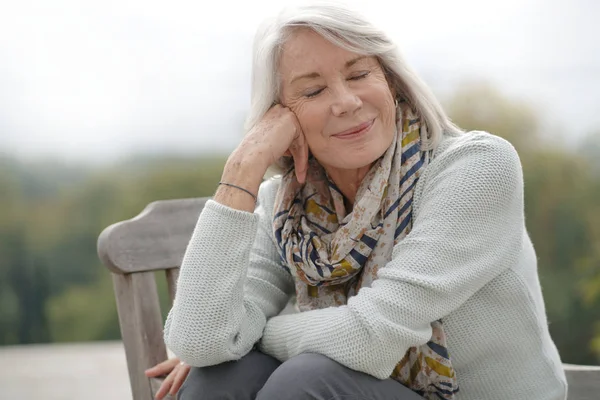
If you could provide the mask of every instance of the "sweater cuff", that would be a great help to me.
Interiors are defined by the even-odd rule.
[[[239,245],[251,246],[254,242],[258,227],[259,219],[259,215],[254,213],[234,209],[219,203],[211,199],[207,201],[199,217],[191,241],[198,243],[203,243],[203,249],[209,243],[209,247],[214,245],[222,247],[225,243],[236,244],[232,247],[239,249]]]
[[[226,218],[228,222],[251,223],[258,222],[258,216],[253,213],[232,208],[217,202],[210,198],[205,204],[204,209],[208,211],[209,213],[214,214],[222,218]]]
[[[288,345],[292,343],[298,344],[301,337],[302,325],[300,320],[305,316],[300,313],[295,314],[274,316],[267,321],[262,336],[258,344],[259,350],[277,359],[283,363],[293,356],[293,352]]]

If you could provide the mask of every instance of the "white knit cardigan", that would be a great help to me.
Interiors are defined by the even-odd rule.
[[[457,136],[445,136],[436,150],[434,159],[425,169],[415,189],[413,229],[407,237],[395,246],[392,260],[381,270],[371,288],[364,288],[344,306],[278,316],[294,291],[293,279],[282,266],[272,233],[273,204],[279,181],[271,178],[260,186],[258,206],[254,213],[239,211],[209,200],[199,218],[181,267],[176,298],[165,325],[165,343],[181,359],[193,366],[208,366],[242,358],[258,342],[260,350],[282,361],[305,352],[320,353],[352,369],[383,379],[387,378],[409,347],[425,343],[431,338],[431,321],[443,318],[448,340],[448,347],[460,387],[459,400],[497,399],[566,400],[567,385],[558,352],[549,334],[544,303],[537,272],[536,255],[525,226],[523,203],[523,179],[520,161],[513,147],[503,139],[483,132],[472,132]]]

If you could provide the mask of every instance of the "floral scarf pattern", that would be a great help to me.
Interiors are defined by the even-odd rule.
[[[274,219],[274,233],[284,264],[294,278],[298,308],[302,311],[345,305],[348,298],[358,293],[361,287],[369,287],[377,277],[377,271],[391,260],[393,247],[409,233],[412,227],[412,203],[414,190],[419,177],[431,159],[431,152],[420,150],[421,137],[427,135],[427,129],[405,101],[397,106],[397,132],[391,145],[382,157],[374,163],[360,185],[352,211],[347,214],[342,193],[329,178],[323,168],[314,158],[310,159],[305,185],[298,183],[293,168],[284,174],[275,202]],[[458,390],[457,379],[448,354],[442,320],[431,323],[433,333],[429,342],[424,345],[410,348],[396,366],[391,377],[427,399],[454,399]]]

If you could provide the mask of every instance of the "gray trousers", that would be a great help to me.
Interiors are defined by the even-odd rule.
[[[192,368],[178,395],[178,400],[390,400],[422,400],[422,398],[395,380],[389,379],[381,380],[366,374],[349,369],[323,355],[308,353],[301,354],[283,363],[254,349],[240,360],[228,362],[213,366],[200,368]]]

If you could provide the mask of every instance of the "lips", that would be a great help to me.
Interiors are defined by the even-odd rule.
[[[373,119],[351,128],[335,134],[331,136],[340,138],[344,138],[351,137],[358,135],[365,132],[373,125],[374,121],[374,119]]]

